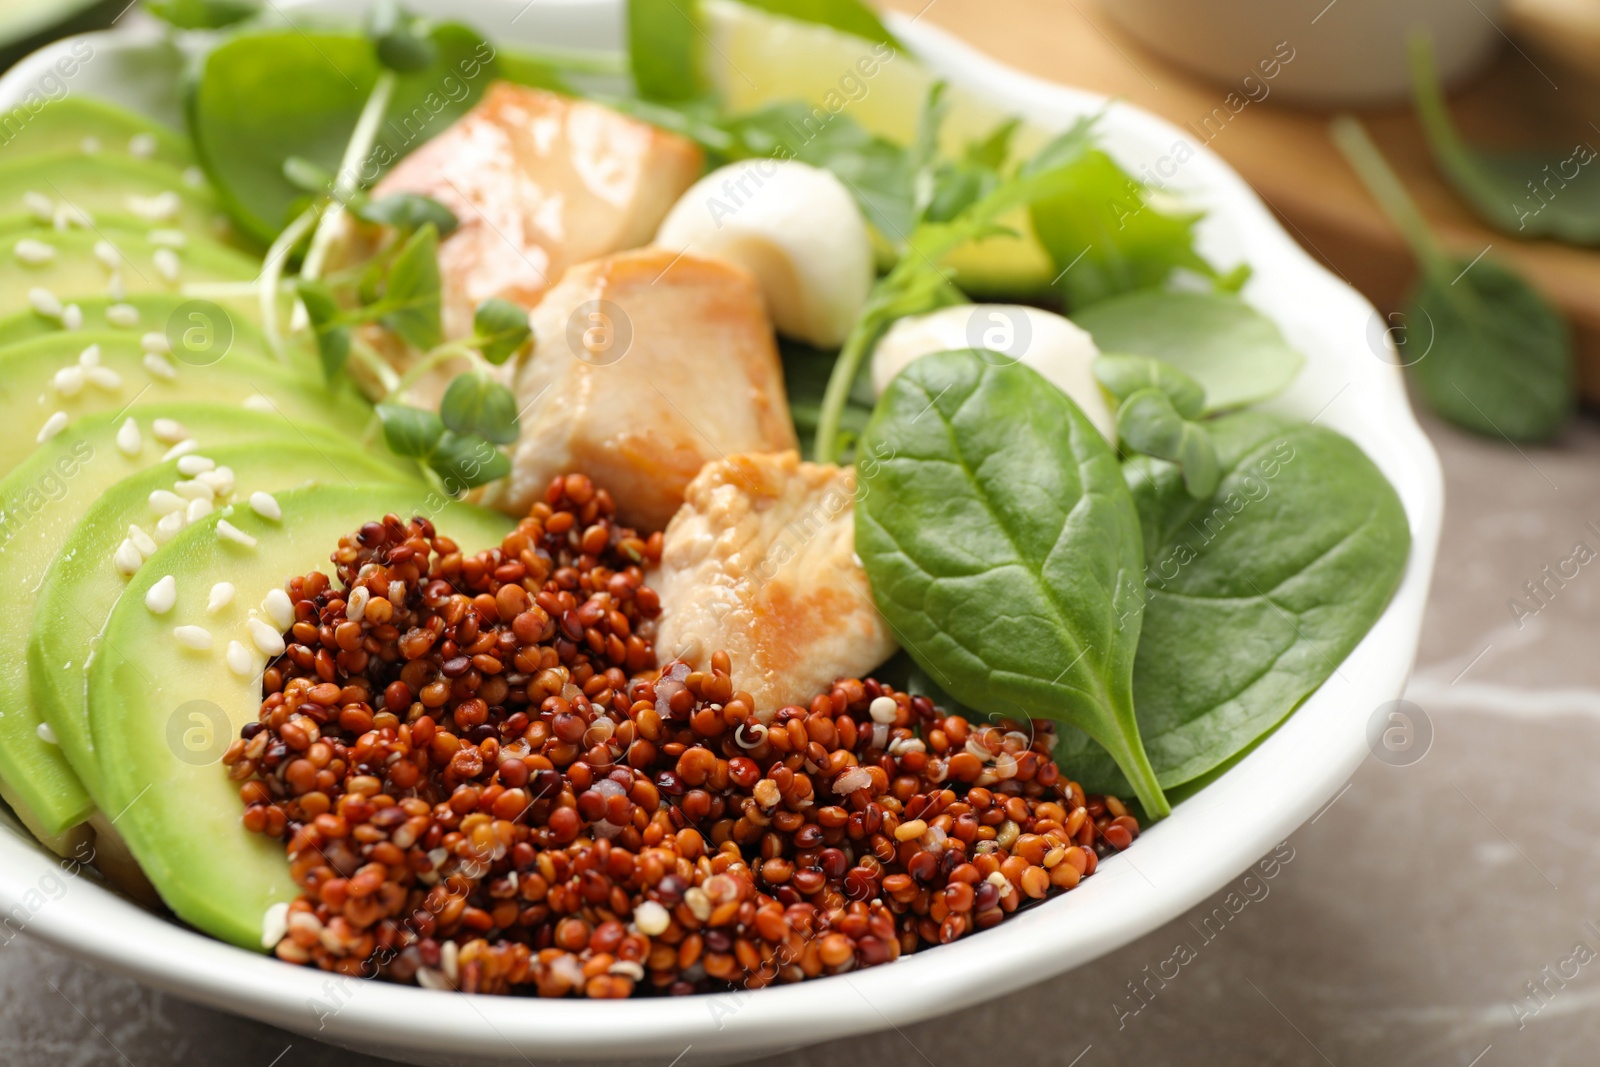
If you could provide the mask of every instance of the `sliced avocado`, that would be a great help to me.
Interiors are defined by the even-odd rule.
[[[221,241],[232,241],[235,235],[207,185],[194,186],[186,182],[181,171],[169,165],[129,156],[112,156],[75,150],[14,159],[0,152],[0,227],[7,229],[53,225],[60,212],[71,211],[86,215],[96,230],[112,227],[128,230],[169,229]]]
[[[198,401],[245,404],[337,430],[351,436],[361,433],[373,409],[349,388],[333,391],[290,366],[231,351],[209,366],[192,366],[175,359],[167,359],[177,376],[169,381],[149,372],[139,338],[126,333],[74,333],[54,334],[12,346],[0,352],[0,471],[11,469],[38,445],[38,436],[58,412],[64,414],[69,422],[86,415],[118,410],[131,403]],[[83,353],[92,347],[98,348],[99,364],[120,376],[120,388],[108,389],[85,382],[73,396],[64,397],[56,384],[58,372],[81,364]]]
[[[103,294],[87,296],[68,292],[56,294],[63,305],[77,305],[82,316],[80,329],[90,331],[124,331],[136,338],[150,331],[164,332],[179,307],[196,302],[194,298],[178,293],[134,293],[119,301]],[[232,346],[265,356],[267,350],[258,325],[259,304],[255,295],[228,298],[206,298],[227,315],[233,334]],[[44,335],[68,332],[61,319],[30,309],[0,317],[0,348]],[[119,305],[123,308],[117,314],[119,322],[107,319],[107,309]],[[130,324],[120,324],[127,318],[127,307],[136,314]]]
[[[88,675],[89,716],[107,810],[119,812],[116,826],[163,899],[181,919],[224,941],[260,951],[265,911],[297,895],[281,843],[243,829],[237,783],[230,780],[219,758],[245,724],[257,721],[261,697],[258,674],[266,658],[255,652],[244,621],[272,588],[282,588],[287,577],[319,569],[331,573],[330,557],[340,537],[385,514],[427,514],[468,552],[495,545],[513,527],[509,517],[469,505],[441,502],[423,490],[324,486],[278,494],[283,519],[274,523],[243,508],[199,522],[172,540],[145,563],[113,610]],[[154,616],[143,603],[149,588],[168,573],[177,579],[177,604],[166,615]],[[206,612],[207,590],[220,579],[232,582],[237,590],[233,611],[220,621]],[[174,627],[201,626],[214,636],[210,652],[191,651],[177,644]],[[224,663],[231,640],[251,649],[250,677],[238,676]],[[217,535],[217,523],[224,518],[257,542],[250,547]]]
[[[260,260],[214,242],[190,235],[182,248],[171,248],[151,239],[147,233],[113,229],[56,231],[31,228],[6,230],[0,237],[0,316],[35,308],[30,293],[37,288],[59,300],[66,295],[115,295],[110,284],[115,275],[125,294],[152,292],[177,293],[185,283],[254,280],[261,268]],[[117,254],[115,270],[100,261],[94,250],[103,241]],[[158,263],[176,255],[178,270],[176,278],[165,277]]]
[[[154,464],[85,499],[76,523],[45,559],[41,580],[35,564],[29,567],[39,591],[27,643],[26,675],[32,707],[53,732],[61,751],[93,799],[99,795],[98,769],[93,754],[83,687],[86,652],[92,652],[106,618],[128,581],[111,561],[132,523],[154,534],[157,518],[148,500],[154,491],[172,488],[179,477],[175,461]],[[129,411],[145,427],[155,417],[175,418],[202,444],[201,454],[233,471],[237,487],[233,500],[245,502],[254,491],[274,493],[312,482],[331,484],[374,483],[421,484],[415,471],[408,472],[377,450],[365,454],[350,442],[318,428],[292,425],[280,418],[211,405],[165,405]],[[5,648],[16,627],[0,618],[0,648]],[[6,699],[9,668],[0,663],[0,701]],[[5,555],[0,553],[0,574],[5,573]],[[146,460],[160,455],[147,448]],[[108,425],[94,437],[104,440]]]
[[[8,111],[0,110],[0,145],[7,160],[71,150],[105,154],[107,158],[125,157],[150,158],[185,170],[196,163],[189,141],[176,131],[114,104],[75,93],[54,101],[22,102]]]

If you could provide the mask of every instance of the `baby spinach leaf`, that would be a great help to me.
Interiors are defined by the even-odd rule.
[[[432,455],[445,429],[443,422],[432,412],[397,403],[379,403],[376,408],[388,446],[396,455],[413,458],[425,458]]]
[[[429,465],[442,479],[447,490],[454,494],[500,479],[510,473],[510,462],[504,453],[480,436],[447,430],[440,436],[434,450],[428,458]]]
[[[1149,357],[1115,353],[1106,353],[1096,358],[1092,369],[1096,378],[1105,390],[1121,402],[1142,389],[1156,388],[1165,395],[1179,415],[1186,419],[1199,418],[1205,407],[1205,391],[1192,377],[1168,363]]]
[[[427,351],[442,342],[441,307],[441,281],[437,258],[438,232],[431,223],[427,223],[403,244],[394,259],[379,306],[382,324],[399,335],[418,350]]]
[[[385,67],[405,74],[425,69],[437,61],[438,48],[430,38],[422,21],[403,10],[395,0],[375,0],[367,16],[367,32],[376,47],[378,59]]]
[[[879,608],[912,658],[958,701],[982,712],[1049,718],[1078,726],[1113,754],[1148,812],[1157,818],[1169,811],[1141,744],[1132,701],[1132,669],[1142,613],[1143,562],[1137,514],[1111,447],[1067,396],[1024,365],[991,366],[975,351],[925,355],[896,377],[879,402],[862,444],[878,461],[861,469],[855,539]]]
[[[192,30],[219,29],[251,18],[260,13],[261,5],[257,0],[146,0],[144,8],[147,12],[179,29]]]
[[[1334,673],[1381,615],[1401,580],[1409,553],[1409,528],[1400,500],[1383,475],[1354,443],[1329,430],[1258,412],[1244,412],[1209,422],[1224,472],[1215,494],[1201,501],[1187,494],[1173,465],[1140,456],[1124,465],[1144,531],[1146,602],[1132,681],[1139,731],[1163,789],[1190,781],[1218,767],[1269,732]],[[1114,761],[1079,733],[1065,730],[1056,754],[1065,771],[1091,791],[1126,789]]]
[[[501,365],[525,345],[532,335],[527,309],[503,298],[494,297],[481,302],[474,311],[474,340],[485,360],[494,365]]]
[[[1587,143],[1578,143],[1571,150],[1547,156],[1524,152],[1496,153],[1473,149],[1463,141],[1452,121],[1434,68],[1431,41],[1422,34],[1410,42],[1412,80],[1417,113],[1438,168],[1484,222],[1510,235],[1527,238],[1546,237],[1580,245],[1600,245],[1600,168],[1589,166],[1596,160],[1596,150]]]
[[[298,283],[297,290],[311,324],[320,361],[327,381],[333,383],[344,369],[349,359],[351,342],[350,329],[341,319],[339,306],[332,290],[323,283],[303,280]]]
[[[515,398],[507,387],[484,374],[471,372],[458,375],[449,383],[440,405],[440,416],[446,427],[460,434],[475,434],[495,443],[509,444],[518,438],[518,412]]]
[[[1465,429],[1514,441],[1541,441],[1561,432],[1576,404],[1571,342],[1566,322],[1514,271],[1487,258],[1469,260],[1449,255],[1440,246],[1401,183],[1356,119],[1335,119],[1332,136],[1380,206],[1402,232],[1419,261],[1420,277],[1407,300],[1408,356],[1413,341],[1424,349],[1409,365],[1411,381],[1436,412]]]
[[[1174,462],[1181,467],[1185,488],[1191,497],[1206,498],[1213,493],[1220,477],[1216,449],[1204,425],[1184,418],[1167,395],[1158,388],[1144,388],[1136,391],[1123,400],[1117,410],[1117,433],[1126,450]]]
[[[683,101],[703,96],[706,90],[700,57],[705,35],[696,0],[626,0],[626,23],[630,64],[636,93],[649,101]]]
[[[1152,290],[1124,296],[1085,308],[1073,314],[1073,321],[1092,334],[1101,351],[1142,355],[1161,360],[1192,377],[1204,389],[1206,413],[1225,411],[1262,401],[1280,392],[1292,382],[1303,364],[1303,357],[1289,345],[1275,323],[1236,296],[1224,293]]]

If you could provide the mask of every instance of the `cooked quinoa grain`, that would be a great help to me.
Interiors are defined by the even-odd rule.
[[[290,906],[276,955],[329,970],[473,992],[603,997],[753,988],[871,966],[995,925],[1026,901],[1075,887],[1108,851],[1130,844],[1139,826],[1116,798],[1088,796],[1053,763],[1048,722],[973,724],[875,680],[843,679],[805,705],[763,709],[732,685],[727,654],[715,653],[706,671],[676,661],[657,667],[650,641],[660,602],[642,578],[662,543],[615,524],[612,498],[580,474],[558,479],[501,547],[468,557],[426,520],[388,516],[343,539],[333,557],[336,580],[315,572],[288,583],[295,618],[264,674],[262,711],[223,758],[244,799],[246,828],[284,840],[300,895]]]

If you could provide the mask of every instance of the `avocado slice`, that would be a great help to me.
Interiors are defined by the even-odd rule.
[[[423,490],[383,487],[318,486],[278,494],[283,518],[275,523],[243,508],[196,523],[159,550],[134,577],[109,619],[88,676],[89,715],[107,811],[163,900],[183,920],[221,940],[260,951],[263,947],[263,916],[269,907],[295,897],[282,843],[244,830],[237,784],[229,779],[219,758],[244,724],[257,721],[261,697],[258,673],[266,658],[254,652],[243,623],[252,609],[291,575],[332,570],[329,559],[340,537],[385,514],[427,514],[468,552],[495,545],[514,525],[509,517],[470,505],[442,501]],[[150,587],[169,573],[177,578],[177,604],[166,615],[154,616],[143,603]],[[207,590],[220,579],[237,586],[233,611],[222,623],[206,613]],[[214,634],[210,652],[188,651],[175,641],[174,627],[200,625]],[[252,650],[251,677],[239,677],[225,663],[227,645],[236,639]],[[252,548],[218,535],[216,523],[224,518],[257,542]]]
[[[371,417],[372,408],[350,388],[332,390],[289,365],[231,351],[209,366],[192,366],[176,359],[167,360],[177,376],[169,381],[152,374],[145,365],[145,353],[137,336],[125,332],[105,333],[72,332],[45,336],[0,350],[0,427],[0,470],[9,470],[38,446],[38,436],[58,412],[69,421],[91,414],[118,410],[129,404],[202,400],[243,404],[357,435]],[[105,389],[86,383],[75,395],[64,398],[55,383],[59,371],[81,364],[84,351],[97,346],[100,366],[114,371],[121,379],[120,389]]]
[[[154,491],[171,489],[179,477],[175,460],[146,467],[103,490],[99,498],[88,498],[64,540],[57,537],[51,558],[44,559],[42,579],[34,568],[38,596],[27,640],[26,678],[33,710],[50,727],[63,755],[93,799],[99,796],[98,768],[93,754],[84,689],[85,650],[93,649],[106,618],[128,582],[111,561],[132,523],[152,532],[157,519],[148,500]],[[362,452],[350,442],[317,427],[293,425],[282,418],[212,405],[161,405],[132,408],[128,414],[145,427],[155,417],[173,418],[182,423],[202,445],[201,454],[234,472],[237,488],[234,500],[246,500],[253,491],[277,492],[310,482],[333,484],[374,483],[421,484],[414,468],[408,471],[380,451]],[[0,664],[0,700],[5,700],[7,675],[17,669]],[[17,628],[0,618],[0,649]],[[106,424],[95,437],[104,439],[104,447],[115,447],[106,433],[115,429]]]
[[[85,296],[73,293],[57,294],[63,305],[77,305],[82,316],[81,331],[123,331],[137,338],[150,331],[163,332],[179,308],[195,299],[180,293],[132,293],[120,301],[103,294]],[[206,298],[225,313],[233,331],[232,350],[243,350],[265,356],[267,351],[258,323],[259,303],[255,295],[246,297]],[[29,309],[0,317],[0,348],[41,336],[68,332],[61,319]],[[120,305],[119,311],[108,320],[107,309]],[[130,321],[128,310],[134,312]]]
[[[90,797],[72,769],[53,729],[30,699],[26,649],[35,605],[52,559],[87,510],[125,478],[159,461],[170,446],[153,439],[150,420],[169,416],[159,407],[129,409],[150,416],[140,421],[139,449],[129,456],[116,437],[128,415],[117,413],[84,420],[35,451],[0,481],[0,587],[11,590],[6,612],[0,612],[0,653],[0,687],[0,776],[30,818],[54,834],[83,820],[91,808]],[[266,456],[287,450],[292,441],[301,443],[285,470],[327,471],[337,478],[340,467],[353,466],[368,480],[398,477],[395,467],[362,461],[354,444],[341,445],[327,430],[312,437],[279,415],[218,408],[208,413],[188,410],[199,422],[185,425],[201,444],[249,441]],[[54,663],[57,670],[79,663],[90,646],[83,641]],[[134,519],[147,534],[154,535],[157,517],[147,507]],[[85,604],[71,599],[56,601],[52,609],[82,616]],[[116,572],[109,552],[77,563]],[[116,537],[112,550],[130,533],[125,521],[107,532]],[[169,476],[164,486],[170,490],[177,479]],[[95,634],[104,614],[91,622]]]
[[[102,154],[109,159],[125,157],[146,158],[184,169],[195,165],[195,157],[186,137],[144,116],[108,102],[75,93],[54,101],[23,102],[9,111],[0,111],[0,143],[8,160],[69,150]]]
[[[205,184],[194,186],[185,180],[182,171],[167,164],[126,156],[115,156],[72,150],[13,159],[0,154],[0,226],[6,230],[53,225],[58,212],[76,209],[92,220],[91,230],[112,227],[126,230],[169,229],[221,241],[233,241],[236,235]]]

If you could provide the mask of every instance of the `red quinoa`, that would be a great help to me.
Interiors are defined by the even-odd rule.
[[[424,519],[384,518],[343,539],[333,556],[338,582],[315,572],[288,583],[297,618],[264,678],[260,721],[246,727],[223,760],[241,787],[246,827],[284,840],[300,895],[292,904],[279,958],[347,973],[475,992],[622,997],[642,990],[681,993],[756,987],[870,966],[995,925],[1025,901],[1075,887],[1106,852],[1129,845],[1139,826],[1115,797],[1088,796],[1052,762],[1049,722],[976,725],[872,679],[842,679],[806,707],[761,708],[731,685],[729,657],[717,652],[705,672],[676,661],[656,670],[650,639],[660,604],[642,574],[660,555],[661,540],[616,525],[611,497],[580,474],[560,478],[499,548],[468,557]]]

